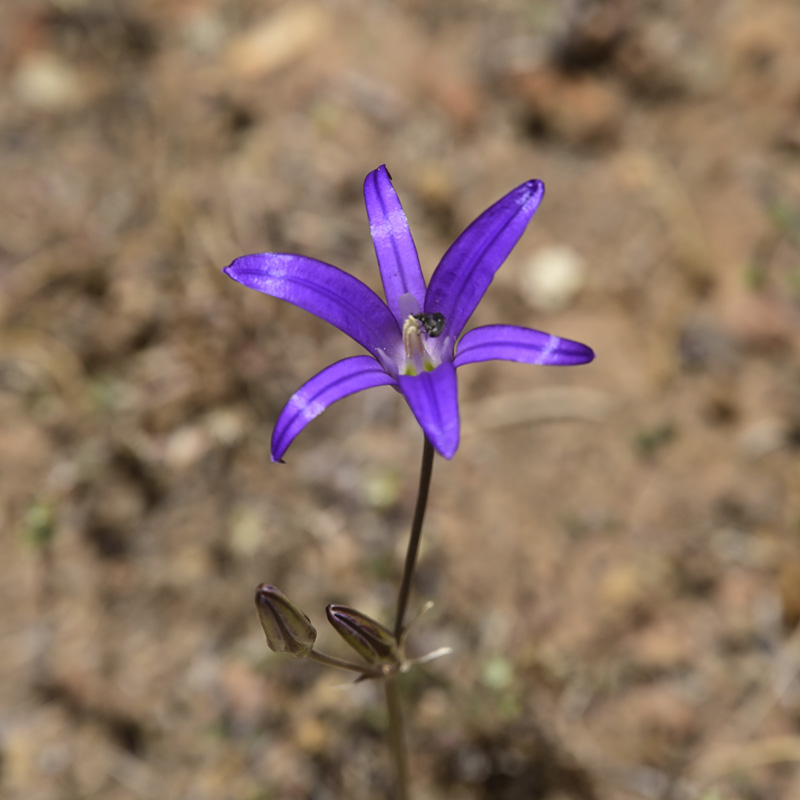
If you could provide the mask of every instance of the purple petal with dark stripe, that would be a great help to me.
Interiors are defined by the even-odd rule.
[[[394,358],[402,348],[402,339],[396,321],[381,298],[362,282],[332,265],[303,256],[277,253],[264,253],[240,257],[224,270],[229,277],[248,287],[296,305],[330,323],[348,335],[373,354],[380,348],[386,350]]]
[[[274,428],[271,447],[271,459],[279,462],[291,443],[307,424],[335,402],[347,396],[366,389],[396,383],[382,368],[375,359],[369,356],[355,356],[337,362],[327,367],[304,384],[292,397],[281,412]]]
[[[443,362],[431,372],[423,372],[415,376],[399,376],[397,380],[400,388],[424,433],[439,453],[446,458],[451,459],[458,447],[460,430],[456,375],[455,367],[452,362]]]
[[[364,196],[371,232],[388,306],[401,328],[404,321],[398,302],[399,296],[409,293],[413,295],[422,309],[425,296],[425,285],[415,244],[410,232],[406,216],[392,184],[387,168],[383,165],[367,175],[364,185]]]
[[[506,360],[530,364],[564,366],[582,364],[592,361],[596,354],[588,347],[580,343],[536,330],[516,326],[502,325],[492,325],[477,328],[465,334],[459,342],[454,362],[456,368],[471,363],[492,360]]]
[[[434,272],[425,298],[424,311],[428,313],[440,312],[446,319],[444,335],[457,338],[488,288],[495,274],[516,244],[539,205],[544,195],[544,184],[536,179],[520,185],[488,209],[466,228],[449,249]]]

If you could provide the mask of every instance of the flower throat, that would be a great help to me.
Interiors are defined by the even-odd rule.
[[[431,313],[422,312],[408,315],[403,325],[402,336],[406,359],[404,374],[409,375],[415,375],[423,371],[432,371],[436,365],[425,347],[425,341],[428,337],[435,338],[439,337],[444,329],[445,319],[443,314],[437,312]]]

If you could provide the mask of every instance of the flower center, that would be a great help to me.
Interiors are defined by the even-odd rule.
[[[435,338],[440,336],[444,328],[445,318],[441,313],[429,313],[421,312],[408,315],[403,325],[402,336],[406,359],[404,374],[409,375],[415,375],[423,371],[432,371],[438,364],[427,350],[425,343],[428,337]]]

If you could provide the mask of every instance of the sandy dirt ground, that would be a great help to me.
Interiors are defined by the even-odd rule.
[[[323,649],[344,656],[344,646],[324,622],[327,602],[346,603],[389,622],[414,502],[422,436],[401,396],[384,387],[344,400],[312,423],[278,466],[268,459],[272,424],[292,392],[325,364],[359,351],[345,335],[295,308],[238,286],[220,272],[238,254],[271,250],[300,252],[338,265],[380,289],[361,193],[364,175],[386,162],[405,207],[427,276],[458,232],[494,200],[530,177],[546,181],[546,199],[470,323],[510,322],[584,341],[598,353],[594,364],[566,370],[486,362],[459,371],[463,441],[453,461],[437,458],[413,607],[435,602],[409,637],[413,655],[449,645],[454,653],[404,676],[416,800],[792,800],[800,794],[800,8],[796,0],[402,0],[228,0],[3,0],[0,4],[0,795],[8,800],[363,800],[393,796],[379,687],[268,652],[253,609],[253,589],[263,580],[279,585],[316,621]]]

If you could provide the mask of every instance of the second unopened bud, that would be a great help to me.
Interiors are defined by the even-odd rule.
[[[369,663],[374,665],[399,664],[401,660],[395,635],[381,624],[357,610],[342,605],[330,604],[326,609],[328,619],[339,635],[363,658]]]

